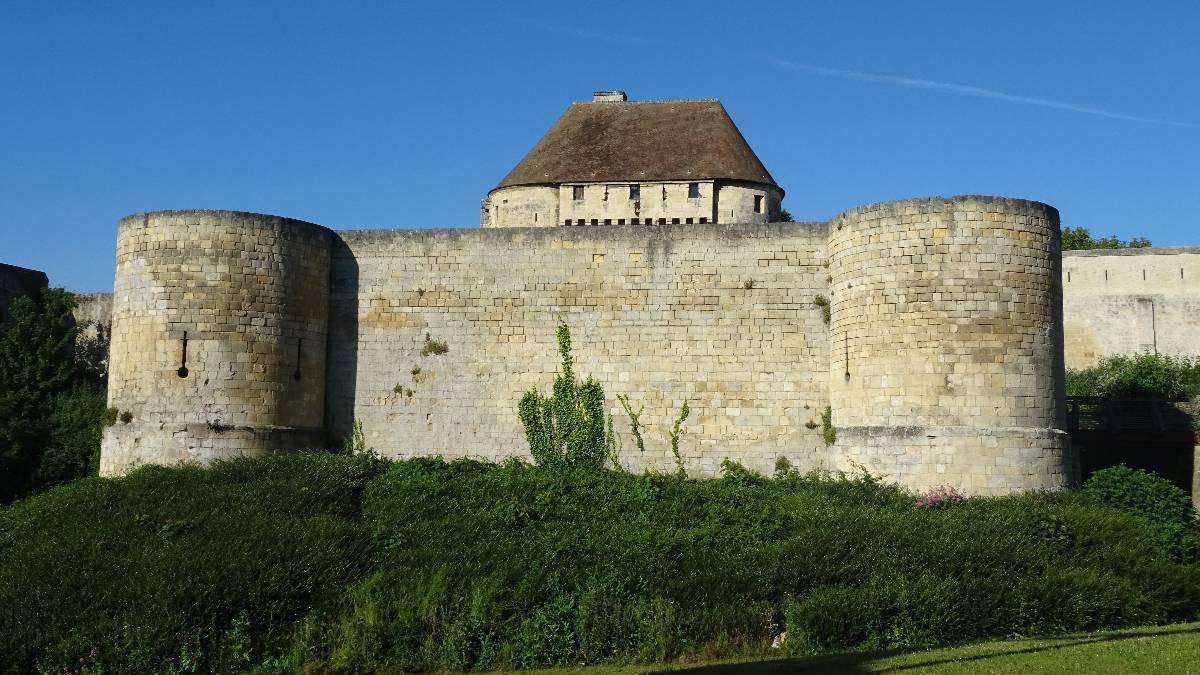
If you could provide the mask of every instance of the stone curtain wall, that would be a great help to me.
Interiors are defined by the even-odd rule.
[[[529,457],[517,411],[518,400],[531,387],[548,393],[559,364],[554,331],[562,320],[573,330],[577,374],[600,380],[621,441],[620,462],[631,470],[675,468],[667,434],[683,400],[693,409],[680,447],[691,475],[714,476],[726,457],[767,473],[781,456],[802,470],[868,471],[918,490],[945,483],[976,495],[1062,487],[1072,482],[1072,457],[1065,432],[1061,260],[1057,212],[1042,203],[987,197],[951,197],[890,202],[851,209],[827,223],[330,231],[319,226],[271,216],[209,211],[163,212],[127,217],[119,225],[109,404],[133,418],[106,429],[101,471],[115,474],[141,462],[172,463],[336,444],[360,421],[367,445],[386,456]],[[637,451],[618,394],[642,410],[646,452]],[[838,440],[826,447],[820,418],[830,405]],[[187,377],[178,377],[184,330],[188,332]]]
[[[1094,366],[1103,357],[1120,354],[1156,353],[1174,356],[1200,356],[1200,247],[1163,248],[1081,251],[1064,251],[1063,257],[1066,365],[1076,369]]]
[[[830,246],[832,311],[830,395],[838,441],[830,461],[847,467],[856,463],[917,489],[947,483],[975,494],[1000,494],[1023,490],[1062,487],[1071,480],[1064,414],[1058,211],[1041,203],[990,197],[957,197],[909,200],[864,206],[843,213],[831,221]]]
[[[76,302],[76,306],[72,315],[78,324],[90,324],[94,332],[96,326],[101,326],[106,332],[111,325],[112,307],[112,293],[73,293]]]
[[[827,293],[825,264],[827,229],[824,224],[790,223],[766,225],[371,231],[340,232],[332,263],[329,410],[331,436],[343,436],[355,417],[362,422],[368,444],[386,456],[529,457],[516,409],[522,393],[532,387],[548,392],[559,363],[554,332],[560,319],[571,326],[579,375],[593,374],[604,386],[621,442],[621,464],[633,470],[674,468],[667,432],[684,399],[693,409],[681,445],[689,473],[712,476],[726,457],[767,472],[781,454],[804,468],[818,465],[825,452],[819,422],[827,400],[828,327],[813,299]],[[644,406],[646,454],[638,453],[615,395],[628,394],[635,408]],[[449,348],[444,355],[421,355],[426,333]]]
[[[322,444],[329,267],[331,232],[317,225],[277,217],[222,211],[175,211],[133,215],[119,222],[110,360],[109,405],[133,418],[105,429],[100,473],[118,473],[140,463],[202,462],[228,455],[255,454]],[[185,331],[187,376],[180,377]]]

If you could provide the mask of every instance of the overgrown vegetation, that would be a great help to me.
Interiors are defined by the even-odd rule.
[[[836,429],[832,423],[832,410],[830,406],[826,406],[822,413],[821,419],[822,435],[825,445],[829,446],[835,444],[837,437]]]
[[[671,449],[676,465],[676,474],[681,477],[686,476],[686,467],[679,448],[680,439],[684,430],[682,425],[690,415],[689,403],[685,400],[682,404],[679,413],[674,422],[670,434]]]
[[[582,384],[576,380],[569,327],[564,323],[558,326],[556,334],[561,363],[560,369],[555,378],[551,395],[547,398],[534,389],[525,393],[518,404],[518,415],[523,426],[533,459],[540,466],[555,468],[600,469],[615,455],[615,437],[611,420],[605,415],[603,387],[590,375]]]
[[[824,295],[819,295],[814,298],[813,305],[821,309],[823,321],[827,324],[829,324],[831,319],[831,305],[828,299]]]
[[[60,672],[84,658],[96,672],[381,672],[482,669],[764,655],[773,638],[786,629],[785,655],[859,647],[902,648],[1196,619],[1200,616],[1200,567],[1162,537],[1154,519],[1176,515],[1177,499],[1148,484],[1152,477],[1115,475],[1080,492],[948,501],[934,508],[916,508],[916,497],[866,475],[843,479],[798,474],[783,461],[772,479],[726,462],[724,478],[698,481],[667,476],[418,458],[391,463],[365,455],[309,454],[223,462],[209,469],[145,467],[121,479],[85,478],[0,511],[0,672]]]
[[[1200,564],[1200,532],[1197,528],[1197,512],[1188,494],[1176,486],[1152,473],[1120,465],[1100,470],[1091,475],[1082,487],[1083,492],[1097,502],[1116,508],[1143,519],[1152,526],[1162,548],[1174,558]]]
[[[590,375],[582,385],[575,378],[570,329],[563,323],[557,328],[556,335],[561,362],[560,369],[556,376],[552,395],[548,398],[533,390],[525,393],[518,406],[518,412],[534,460],[539,466],[580,469],[600,469],[611,463],[612,468],[621,469],[617,452],[617,440],[611,415],[604,416],[604,388]],[[689,404],[685,399],[669,433],[671,451],[675,461],[677,475],[686,476],[686,468],[679,446],[684,423],[690,415]],[[629,418],[630,432],[639,453],[646,452],[641,417],[645,405],[634,409],[628,395],[617,394],[617,400]]]
[[[421,356],[442,355],[448,352],[449,348],[446,342],[432,338],[431,333],[426,333],[423,346],[421,352]]]
[[[641,432],[641,424],[640,417],[644,410],[644,405],[640,405],[636,411],[633,409],[628,396],[619,394],[617,396],[619,402],[626,413],[630,423],[630,432],[640,453],[644,453],[645,449],[644,441]]]
[[[1150,354],[1132,356],[1117,355],[1105,358],[1095,367],[1082,370],[1068,370],[1067,375],[1067,394],[1077,396],[1099,396],[1116,398],[1129,397],[1152,397],[1173,400],[1186,400],[1200,397],[1200,360]]]
[[[350,432],[342,439],[341,453],[346,455],[355,456],[373,455],[373,449],[368,446],[365,439],[365,435],[360,420],[356,418],[352,420]]]
[[[1062,240],[1062,250],[1122,249],[1127,248],[1143,248],[1152,247],[1150,239],[1136,237],[1127,241],[1119,239],[1115,236],[1093,238],[1089,230],[1082,227],[1064,227],[1061,232]]]
[[[61,289],[42,289],[33,295],[16,298],[0,320],[0,504],[97,471],[101,430],[105,419],[104,365],[99,348],[74,350],[79,330],[72,317],[74,297]]]

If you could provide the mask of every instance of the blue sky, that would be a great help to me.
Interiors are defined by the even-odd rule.
[[[823,219],[860,203],[922,195],[980,193],[1033,198],[1058,206],[1064,223],[1124,237],[1147,236],[1158,245],[1200,244],[1195,198],[1200,194],[1200,3],[1006,2],[650,3],[646,2],[436,3],[19,3],[0,3],[0,261],[45,270],[54,284],[81,291],[111,288],[116,220],[132,212],[174,208],[220,208],[282,214],[337,227],[476,227],[479,200],[521,157],[572,100],[588,100],[593,89],[622,88],[633,98],[719,98],[788,195],[784,205],[799,219]]]

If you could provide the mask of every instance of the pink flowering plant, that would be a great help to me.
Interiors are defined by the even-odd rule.
[[[88,653],[84,656],[79,657],[77,667],[67,666],[63,668],[64,675],[83,675],[98,672],[97,665],[98,649],[93,646]]]
[[[962,502],[966,498],[958,490],[951,486],[945,485],[933,487],[924,495],[919,498],[915,503],[915,508],[930,508]]]

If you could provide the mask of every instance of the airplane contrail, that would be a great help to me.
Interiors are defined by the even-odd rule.
[[[978,97],[1080,113],[1120,120],[1194,128],[1200,128],[1200,124],[1181,121],[1144,117],[1087,107],[1065,102],[1017,95],[970,85],[834,68],[794,62],[780,59],[773,59],[775,65],[781,68],[824,76],[939,91],[961,95]]]

